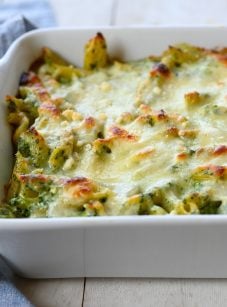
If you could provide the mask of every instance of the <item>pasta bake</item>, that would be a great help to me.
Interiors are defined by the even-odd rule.
[[[84,64],[82,68],[70,64],[53,51],[45,47],[40,58],[31,67],[29,71],[22,74],[17,95],[5,97],[8,107],[8,121],[12,128],[15,157],[15,164],[11,178],[6,188],[5,200],[0,209],[0,216],[9,217],[60,217],[118,215],[160,215],[223,214],[227,213],[227,48],[211,50],[186,44],[170,46],[159,56],[149,56],[142,60],[124,62],[110,57],[108,53],[105,39],[100,32],[85,45]]]

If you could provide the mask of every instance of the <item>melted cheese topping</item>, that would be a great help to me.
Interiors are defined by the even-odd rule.
[[[44,105],[43,112],[39,107],[39,115],[32,126],[43,138],[50,149],[51,155],[48,162],[42,165],[41,170],[30,170],[36,183],[44,178],[51,186],[44,198],[47,204],[43,211],[40,199],[32,208],[30,216],[69,216],[155,214],[193,214],[226,213],[227,203],[227,69],[226,64],[213,54],[205,53],[195,61],[183,62],[167,70],[163,63],[156,74],[157,60],[147,59],[130,63],[115,62],[106,68],[101,68],[79,77],[74,75],[70,83],[56,82],[48,72],[45,64],[39,69],[38,76],[57,110]],[[57,148],[61,148],[60,153],[53,153]],[[56,158],[61,165],[57,167],[55,162]]]

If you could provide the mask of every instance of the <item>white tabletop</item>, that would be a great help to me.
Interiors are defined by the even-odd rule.
[[[88,306],[106,307],[111,306],[142,306],[173,307],[177,306],[181,307],[202,306],[227,306],[227,279],[200,280],[184,279],[93,279],[90,278],[82,279],[29,280],[18,278],[17,285],[21,290],[31,301],[34,305],[43,307]],[[58,24],[62,26],[131,25],[153,24],[156,25],[171,25],[208,24],[222,25],[227,24],[226,11],[227,13],[227,0],[221,0],[210,1],[202,0],[124,0],[51,0],[52,5],[56,15]],[[17,0],[5,0],[5,2],[11,2]]]

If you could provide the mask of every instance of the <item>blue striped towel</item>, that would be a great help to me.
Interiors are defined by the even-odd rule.
[[[0,19],[0,58],[3,56],[8,48],[14,40],[23,34],[38,27],[42,27],[55,26],[55,21],[53,13],[50,6],[48,2],[44,0],[35,1],[35,0],[20,1],[9,3],[4,4],[0,4],[0,12],[1,10]]]
[[[23,294],[19,292],[19,291],[14,285],[12,281],[13,279],[13,273],[12,271],[0,255],[0,307],[31,307],[33,306],[26,298]]]

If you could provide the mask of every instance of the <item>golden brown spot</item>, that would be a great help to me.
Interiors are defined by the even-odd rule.
[[[50,103],[42,103],[38,110],[39,110],[40,115],[43,114],[48,114],[54,116],[59,116],[61,112],[60,111],[54,104]]]
[[[110,130],[113,135],[114,136],[118,138],[126,139],[132,141],[136,140],[137,138],[137,136],[132,134],[129,134],[127,130],[121,128],[116,126],[114,126],[110,128]]]
[[[85,123],[85,127],[88,129],[90,129],[95,126],[96,123],[94,118],[90,116],[90,117],[85,118],[84,123]]]
[[[50,99],[50,96],[47,90],[43,85],[42,82],[36,74],[32,72],[28,72],[29,73],[25,74],[26,76],[26,81],[24,76],[23,78],[22,76],[21,85],[25,85],[31,87],[42,102],[43,102]]]
[[[97,34],[95,38],[98,39],[104,40],[104,37],[102,33],[101,32],[97,32]]]
[[[138,161],[149,157],[154,153],[155,149],[151,147],[148,147],[140,151],[133,156],[133,160]]]
[[[226,174],[227,168],[223,166],[214,166],[210,169],[214,172],[215,176],[221,177]]]
[[[166,130],[166,134],[167,136],[178,137],[178,135],[179,131],[177,127],[171,127]]]
[[[227,146],[225,145],[221,145],[217,147],[216,147],[213,152],[214,155],[218,156],[223,154],[227,154]]]
[[[150,73],[151,78],[152,77],[161,76],[167,78],[171,77],[170,76],[170,71],[168,67],[164,64],[163,63],[159,63],[156,65],[155,66]]]
[[[29,131],[36,136],[40,136],[40,135],[36,129],[34,128],[36,127],[31,127],[30,126]]]
[[[88,179],[84,177],[74,177],[76,178],[64,179],[61,180],[62,184],[64,184],[64,188],[67,192],[67,193],[73,197],[82,197],[90,195],[90,194],[96,190],[96,186]]]
[[[201,96],[199,92],[195,91],[194,92],[190,92],[185,94],[184,97],[186,103],[190,105],[195,105],[199,103],[201,99]]]
[[[208,154],[209,155],[219,156],[225,154],[227,154],[227,146],[225,145],[220,145],[215,148],[211,147],[202,147],[197,149],[196,151],[196,155],[200,155],[204,153]]]
[[[164,120],[168,119],[168,116],[166,112],[162,109],[156,113],[155,116],[156,116],[158,121]]]
[[[184,152],[177,154],[177,158],[176,156],[177,160],[178,160],[182,161],[187,159],[188,158],[188,154]]]

